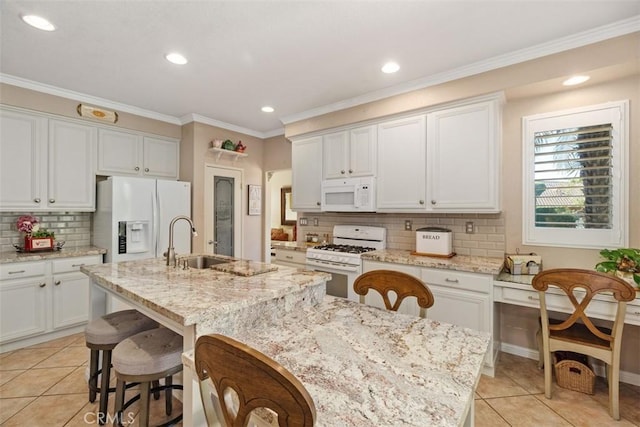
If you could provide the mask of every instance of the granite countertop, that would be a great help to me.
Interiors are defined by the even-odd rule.
[[[107,253],[106,249],[92,246],[68,247],[64,246],[61,250],[39,252],[19,253],[16,251],[8,251],[0,252],[0,264],[23,262],[38,261],[61,258],[75,257],[97,255],[101,255]]]
[[[392,263],[412,265],[423,267],[454,270],[468,272],[498,275],[502,270],[504,259],[497,258],[457,255],[451,258],[442,258],[414,255],[408,250],[388,249],[364,253],[360,256],[364,260],[368,260]]]
[[[230,258],[230,264],[239,263],[236,267],[229,265],[229,271],[235,270],[235,274],[214,269],[186,269],[169,267],[163,258],[151,259],[81,267],[81,271],[86,274],[99,285],[126,299],[148,308],[182,325],[190,325],[209,322],[213,319],[235,312],[242,312],[245,308],[293,294],[304,293],[306,288],[318,288],[324,292],[325,282],[330,279],[330,274],[307,271],[276,265],[277,270],[253,275],[240,275],[250,267],[256,267],[239,260]],[[224,269],[224,264],[219,264],[214,267]]]
[[[361,426],[461,426],[474,399],[474,393],[490,338],[489,334],[426,319],[394,313],[341,299],[327,296],[320,305],[302,307],[268,323],[246,327],[241,323],[226,334],[257,349],[281,364],[295,375],[308,390],[316,405],[318,426],[356,425]],[[193,351],[183,354],[184,367],[194,368]]]

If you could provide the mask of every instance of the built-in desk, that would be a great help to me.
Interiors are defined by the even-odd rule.
[[[539,309],[539,299],[538,292],[530,285],[534,275],[511,275],[502,271],[494,281],[493,296],[494,302],[517,305]],[[594,296],[593,300],[587,308],[586,313],[589,317],[611,321],[615,319],[616,301],[612,296],[599,294]],[[572,313],[575,309],[562,290],[550,287],[547,292],[546,301],[549,310],[564,313]],[[628,303],[625,319],[625,323],[640,326],[640,292],[636,292],[636,299]]]

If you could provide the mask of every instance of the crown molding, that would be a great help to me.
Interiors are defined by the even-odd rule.
[[[271,130],[272,131],[261,132],[240,126],[224,122],[194,113],[190,113],[181,117],[180,120],[182,125],[192,122],[196,122],[213,126],[236,132],[237,132],[263,139],[284,134],[284,129],[282,128]]]
[[[5,83],[11,85],[20,87],[31,90],[78,101],[78,102],[91,104],[102,107],[132,114],[176,125],[181,125],[180,121],[178,118],[133,106],[112,101],[106,99],[85,94],[22,78],[6,74],[0,73],[0,83]]]
[[[369,93],[305,111],[281,117],[281,121],[284,125],[357,106],[413,91],[444,83],[542,57],[640,31],[640,14],[627,19],[541,44],[511,52],[461,67]]]

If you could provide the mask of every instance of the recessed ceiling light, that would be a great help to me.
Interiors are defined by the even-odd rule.
[[[269,106],[263,106],[261,109],[261,111],[268,113],[271,113],[275,111],[273,107]]]
[[[563,82],[563,85],[568,86],[580,84],[590,79],[590,76],[582,75],[577,75],[571,77]]]
[[[170,53],[165,56],[165,58],[170,62],[179,65],[183,65],[187,63],[188,62],[186,58],[182,55],[178,53]]]
[[[400,68],[400,67],[397,63],[393,62],[386,62],[381,69],[382,72],[387,73],[393,73],[397,72]]]
[[[46,19],[39,16],[33,15],[22,15],[21,18],[24,22],[31,26],[44,31],[53,31],[57,28],[53,24]]]

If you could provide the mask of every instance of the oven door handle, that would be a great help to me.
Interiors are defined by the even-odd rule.
[[[307,266],[323,268],[338,270],[343,271],[357,271],[359,266],[353,265],[349,265],[334,263],[327,261],[323,261],[312,259],[307,259],[306,264]]]

